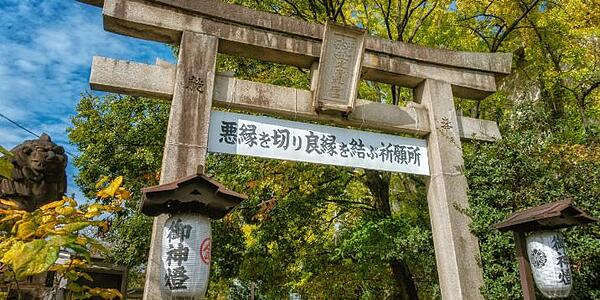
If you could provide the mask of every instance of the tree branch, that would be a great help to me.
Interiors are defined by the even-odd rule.
[[[368,32],[370,28],[370,21],[369,14],[367,6],[366,0],[362,0],[363,8],[365,15],[365,19],[367,24],[363,24],[363,25]]]
[[[557,55],[557,53],[551,49],[549,44],[546,41],[536,24],[527,16],[527,20],[533,29],[534,32],[539,41],[540,42],[545,53],[550,56],[550,58],[556,71],[560,71],[560,54]],[[527,8],[525,4],[523,2],[521,8],[523,11]]]
[[[507,28],[504,32],[499,38],[494,41],[493,46],[491,52],[496,52],[499,48],[501,44],[507,37],[516,27],[522,19],[528,16],[529,12],[535,7],[536,7],[540,0],[536,0],[532,2],[532,4],[528,7],[527,7],[526,11],[509,26]]]
[[[404,37],[403,36],[407,26],[409,18],[413,11],[409,12],[409,9],[412,3],[412,0],[408,0],[407,3],[404,14],[402,20],[402,22],[399,28],[398,33],[398,40],[400,41],[404,41]]]
[[[389,18],[390,10],[391,0],[388,0],[388,3],[387,10],[385,9],[383,4],[376,0],[374,0],[375,4],[380,8],[384,21],[385,27],[386,25],[387,34],[389,39],[393,39],[390,22]]]
[[[484,36],[481,32],[469,25],[461,25],[461,26],[470,30],[478,36],[483,40],[490,51],[491,53],[491,45],[488,40],[486,36]]]
[[[367,209],[365,210],[375,211],[376,209],[375,207],[369,204],[363,202],[344,200],[325,200],[326,203],[345,204],[358,205],[367,206],[365,207],[361,207],[361,209]]]
[[[315,4],[314,0],[309,0],[309,5],[310,5],[313,16],[313,18],[316,22],[318,19],[317,11],[316,2]]]
[[[487,11],[491,6],[493,4],[495,0],[491,0],[484,10],[484,13],[487,12]]]
[[[595,90],[595,89],[600,87],[600,81],[597,81],[594,83],[589,87],[583,91],[582,96],[582,97],[585,102],[585,98]]]
[[[416,34],[422,25],[423,23],[430,15],[437,6],[438,2],[436,1],[429,11],[423,16],[418,20],[412,33],[407,41],[407,42],[412,43],[413,40],[416,35]]]
[[[467,20],[476,18],[481,17],[486,17],[500,20],[501,22],[505,24],[507,23],[502,17],[491,14],[485,13],[479,13],[470,17],[466,17],[460,20],[463,21],[467,21]]]
[[[336,10],[335,11],[334,17],[334,21],[338,19],[336,18],[341,14],[344,20],[346,19],[343,16],[343,12],[342,14],[343,8],[344,3],[345,5],[345,0],[342,0],[339,4]]]
[[[299,17],[305,21],[309,21],[308,20],[302,12],[295,3],[289,0],[283,0],[289,5],[290,5],[295,12],[295,15],[299,16]]]

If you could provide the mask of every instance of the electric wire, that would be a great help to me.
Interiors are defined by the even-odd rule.
[[[41,136],[39,135],[27,128],[15,121],[5,115],[1,113],[0,114],[1,118],[2,117],[14,125],[21,129],[38,138]],[[65,153],[71,157],[72,158],[76,159],[79,157],[78,156],[71,153],[65,149]]]

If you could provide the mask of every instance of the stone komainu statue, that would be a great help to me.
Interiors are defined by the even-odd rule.
[[[67,159],[64,148],[52,142],[48,135],[44,134],[36,140],[28,140],[17,146],[10,151],[15,155],[12,159],[12,163],[14,166],[12,179],[0,178],[0,197],[9,198],[18,201],[25,210],[32,211],[44,204],[61,199],[66,192],[67,182],[66,171]]]

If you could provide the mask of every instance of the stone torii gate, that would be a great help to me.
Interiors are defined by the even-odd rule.
[[[162,62],[152,65],[94,57],[90,81],[92,89],[171,100],[171,108],[160,179],[161,185],[195,173],[198,166],[204,166],[208,143],[208,131],[212,107],[236,108],[247,111],[377,130],[393,134],[405,133],[427,138],[429,170],[427,193],[440,287],[444,299],[482,299],[480,291],[483,281],[478,242],[468,229],[470,219],[462,211],[468,204],[461,139],[495,140],[501,137],[496,123],[457,115],[454,104],[453,96],[471,99],[482,99],[496,91],[496,80],[510,73],[511,54],[470,53],[427,48],[362,34],[331,24],[325,26],[254,10],[213,0],[78,0],[103,8],[104,28],[109,31],[133,37],[179,45],[180,49],[177,66]],[[358,78],[413,88],[414,101],[403,107],[355,99],[353,93],[334,100],[315,96],[328,88],[322,81],[334,73],[323,74],[331,60],[328,40],[330,27],[332,34],[339,34],[351,40],[352,49],[359,53],[345,70],[352,79],[342,83],[347,90],[355,91]],[[312,90],[301,90],[241,80],[214,73],[217,52],[279,63],[312,70]],[[167,216],[155,218],[148,266],[144,299],[159,299],[160,234]]]

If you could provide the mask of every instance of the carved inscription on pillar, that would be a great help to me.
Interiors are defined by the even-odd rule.
[[[324,36],[319,65],[319,72],[316,93],[315,91],[314,105],[316,109],[323,111],[339,111],[347,113],[352,111],[357,94],[357,89],[360,76],[360,72],[364,47],[365,32],[359,29],[327,23]]]
[[[191,75],[187,80],[185,84],[184,89],[197,92],[200,93],[204,93],[204,91],[205,81],[198,76],[198,77]]]

